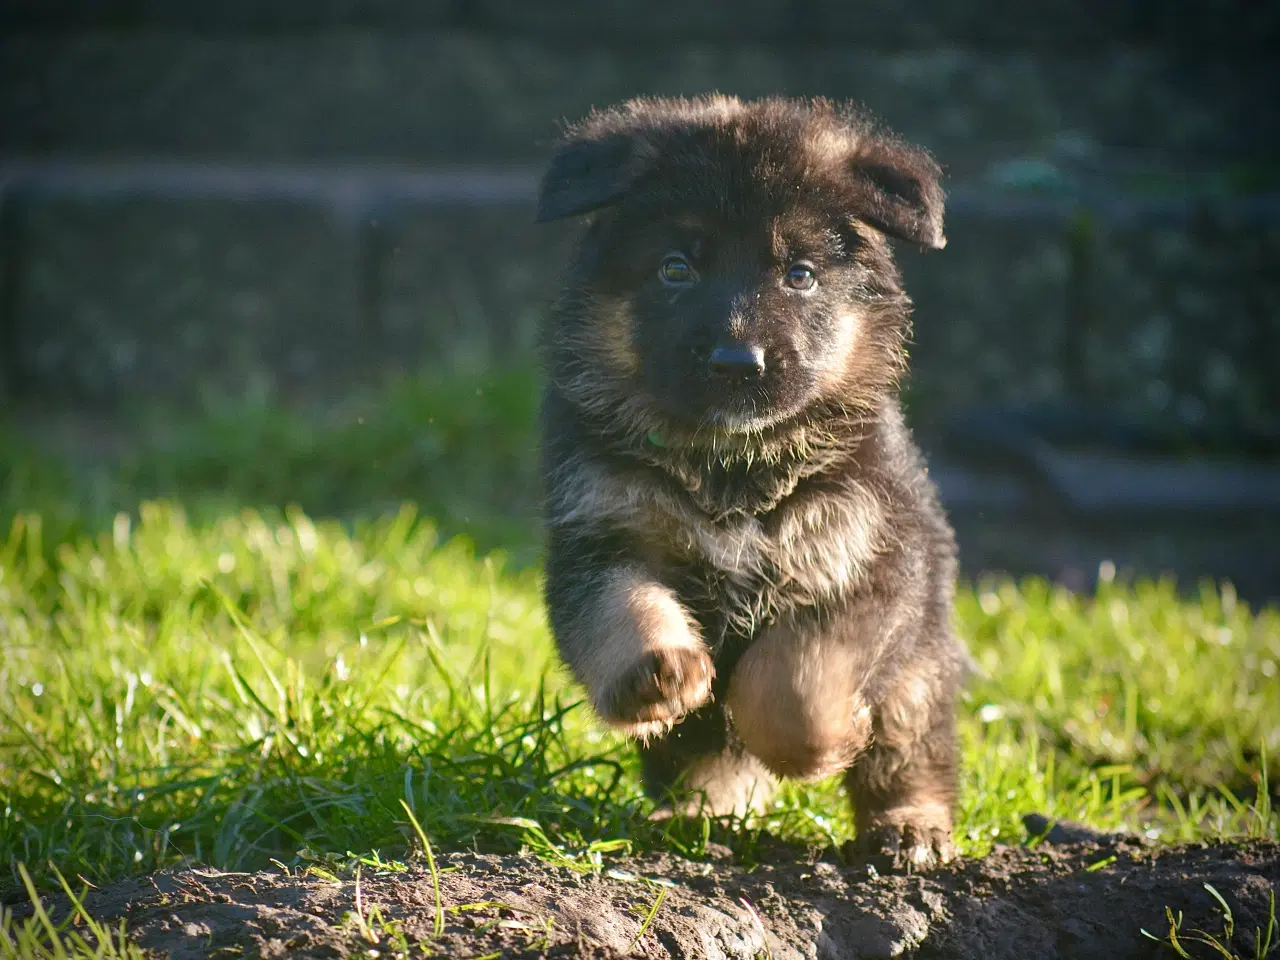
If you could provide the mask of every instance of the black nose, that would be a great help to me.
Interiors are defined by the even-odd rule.
[[[762,347],[736,344],[716,346],[710,355],[710,367],[712,372],[718,375],[736,378],[758,377],[765,372],[765,357]]]

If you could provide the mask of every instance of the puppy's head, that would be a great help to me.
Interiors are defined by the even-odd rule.
[[[566,133],[540,185],[538,221],[585,215],[589,222],[571,271],[568,290],[550,330],[554,375],[571,398],[598,411],[616,411],[637,427],[658,427],[689,435],[750,435],[811,416],[814,410],[867,409],[891,388],[902,368],[910,310],[889,251],[889,236],[929,249],[944,246],[940,170],[928,155],[876,130],[862,114],[821,101],[770,100],[751,102],[715,96],[691,100],[637,100],[592,116]]]

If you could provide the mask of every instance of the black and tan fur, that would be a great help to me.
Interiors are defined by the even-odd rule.
[[[640,740],[647,787],[656,798],[683,797],[670,811],[697,801],[716,813],[762,808],[781,777],[813,778],[844,771],[862,844],[918,866],[950,858],[956,760],[953,708],[967,659],[949,627],[956,559],[953,537],[900,410],[896,384],[904,369],[911,310],[890,252],[890,236],[927,249],[944,246],[939,169],[928,155],[884,134],[853,108],[781,99],[752,102],[715,96],[689,100],[637,100],[593,115],[566,133],[541,184],[538,220],[586,219],[563,292],[545,327],[544,471],[549,536],[546,593],[552,627],[564,658],[602,719]],[[745,348],[764,365],[726,365]],[[678,253],[689,270],[660,263]]]

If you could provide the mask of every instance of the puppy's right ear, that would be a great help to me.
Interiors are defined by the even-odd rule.
[[[620,200],[632,187],[640,172],[635,138],[622,134],[611,134],[599,139],[569,140],[556,151],[540,184],[535,222],[540,223],[583,214],[605,207]]]

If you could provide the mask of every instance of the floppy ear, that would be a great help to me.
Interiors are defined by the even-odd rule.
[[[941,169],[925,151],[889,142],[874,141],[863,147],[853,159],[851,173],[861,187],[862,208],[858,215],[884,233],[932,249],[942,249],[947,243],[943,232],[944,194],[940,184]]]
[[[553,156],[540,184],[535,222],[540,223],[587,213],[618,201],[627,193],[638,175],[635,139],[625,134],[612,134],[600,139],[572,140],[562,145]]]

